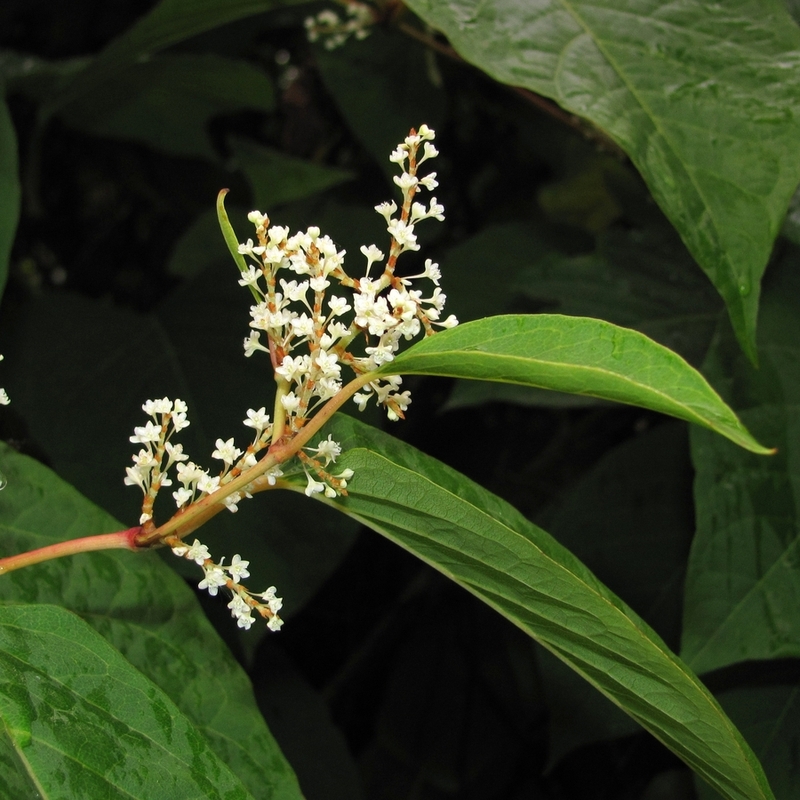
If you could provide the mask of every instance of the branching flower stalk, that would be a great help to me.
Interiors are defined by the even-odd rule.
[[[224,189],[216,203],[224,238],[241,273],[238,284],[249,289],[255,301],[250,310],[250,334],[244,341],[245,357],[266,353],[276,382],[276,394],[271,416],[264,407],[248,410],[243,424],[252,431],[252,439],[243,450],[232,439],[218,439],[211,457],[223,463],[219,472],[201,468],[173,438],[190,424],[187,405],[181,399],[148,400],[142,407],[149,418],[129,439],[141,447],[126,471],[125,484],[138,486],[144,494],[138,528],[62,543],[0,561],[0,573],[75,552],[114,547],[136,550],[168,545],[175,555],[195,562],[204,572],[198,587],[214,595],[224,588],[230,595],[229,609],[240,627],[249,629],[258,613],[272,630],[279,630],[282,602],[273,586],[256,594],[243,585],[250,564],[235,553],[229,565],[215,559],[198,539],[188,545],[184,539],[225,508],[235,513],[241,501],[296,476],[304,476],[306,496],[323,495],[330,500],[346,493],[352,470],[335,470],[342,446],[330,436],[311,443],[331,416],[351,397],[362,411],[372,399],[384,408],[390,420],[400,420],[411,402],[410,392],[401,390],[402,377],[379,374],[378,370],[393,360],[402,342],[458,325],[454,315],[441,319],[446,298],[439,287],[440,268],[428,258],[421,273],[406,278],[395,273],[399,256],[419,249],[414,226],[426,219],[444,220],[444,207],[432,196],[427,203],[414,200],[421,191],[436,189],[436,172],[419,177],[420,165],[437,156],[433,131],[425,125],[411,132],[388,157],[402,170],[394,179],[402,194],[402,205],[385,201],[374,209],[385,219],[390,241],[388,257],[374,244],[360,247],[367,266],[357,279],[344,270],[344,252],[316,227],[290,235],[288,228],[272,225],[267,215],[255,210],[248,215],[256,236],[240,244],[224,210]],[[154,521],[156,499],[163,488],[170,487],[178,511],[160,527]],[[434,285],[430,296],[423,297],[420,280]],[[349,370],[355,377],[343,384],[343,370]]]

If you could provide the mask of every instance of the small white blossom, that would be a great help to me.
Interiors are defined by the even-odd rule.
[[[228,577],[220,566],[214,564],[204,568],[205,577],[198,583],[198,588],[207,590],[210,596],[215,596],[218,594],[218,588],[223,587],[227,584]]]
[[[234,440],[232,437],[226,441],[219,439],[216,440],[216,449],[212,452],[212,457],[223,461],[226,465],[230,466],[236,461],[243,451],[234,446]]]
[[[188,560],[192,560],[201,567],[205,561],[210,559],[210,554],[206,545],[200,543],[196,538],[193,543],[185,555]]]
[[[269,424],[270,420],[270,416],[265,413],[266,409],[262,406],[259,410],[247,409],[247,419],[245,419],[243,425],[254,428],[259,433],[265,429]]]
[[[230,565],[225,568],[228,573],[234,581],[238,583],[250,576],[250,572],[246,569],[249,565],[249,561],[242,560],[239,554],[235,554]]]

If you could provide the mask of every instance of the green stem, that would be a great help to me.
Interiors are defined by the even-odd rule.
[[[135,527],[124,531],[90,536],[75,539],[50,545],[20,554],[0,559],[0,575],[23,567],[66,556],[86,552],[108,549],[120,549],[137,550],[136,537],[141,531],[141,527]]]

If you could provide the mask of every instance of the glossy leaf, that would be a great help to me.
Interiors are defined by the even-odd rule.
[[[757,434],[778,445],[778,454],[770,459],[755,458],[702,431],[692,431],[692,456],[696,471],[695,498],[697,525],[687,575],[683,655],[696,671],[706,671],[739,661],[800,656],[800,617],[797,612],[800,595],[800,402],[800,347],[797,336],[797,321],[800,316],[800,281],[797,276],[798,249],[792,248],[770,274],[770,281],[765,292],[760,333],[761,367],[755,370],[741,357],[730,334],[722,332],[710,353],[705,372],[722,388],[726,397],[743,409],[742,417]]]
[[[28,772],[27,796],[64,797],[196,798],[245,799],[253,797],[228,768],[218,759],[198,731],[161,690],[148,680],[87,624],[64,609],[53,606],[25,604],[0,607],[0,717],[4,726],[3,737],[10,739],[18,755],[19,766]]]
[[[16,136],[4,97],[0,96],[0,261],[0,297],[2,295],[8,275],[10,253],[15,234],[20,211],[20,185],[18,171],[17,146]]]
[[[409,550],[489,604],[573,668],[675,752],[729,800],[773,798],[760,768],[750,749],[701,683],[634,612],[599,582],[572,554],[499,498],[439,462],[385,434],[339,414],[327,430],[344,446],[340,466],[355,470],[347,497],[334,501],[339,508]]]
[[[623,147],[645,179],[653,195],[725,301],[739,339],[751,359],[755,359],[755,334],[760,280],[788,202],[800,179],[800,163],[796,156],[800,142],[800,32],[779,0],[739,0],[723,4],[689,0],[670,4],[649,0],[623,6],[613,0],[564,2],[557,0],[528,3],[517,0],[447,0],[409,0],[409,6],[431,25],[444,32],[457,52],[499,81],[528,89],[556,100],[564,109],[589,119]]]
[[[109,550],[52,561],[0,576],[0,599],[6,603],[60,604],[81,616],[127,658],[129,662],[161,688],[202,733],[211,748],[234,771],[254,796],[286,800],[298,800],[300,795],[295,778],[255,706],[249,680],[209,624],[188,587],[155,553],[134,554],[126,551]],[[0,469],[9,482],[0,496],[0,546],[5,556],[75,537],[113,531],[124,527],[39,463],[0,444]],[[76,796],[99,796],[88,792]]]
[[[246,109],[269,111],[273,108],[273,83],[266,73],[250,63],[209,54],[161,55],[118,72],[114,81],[101,85],[89,96],[82,96],[63,111],[62,118],[70,127],[102,137],[140,142],[159,151],[189,157],[217,158],[208,136],[207,124],[214,115]]]
[[[383,374],[439,375],[519,384],[596,397],[637,405],[671,415],[712,429],[747,449],[762,454],[772,452],[756,441],[700,374],[674,353],[637,332],[594,319],[543,314],[498,316],[467,323],[424,339],[381,368]]]
[[[154,8],[121,36],[112,42],[80,72],[64,85],[59,92],[53,94],[42,112],[49,116],[81,96],[89,96],[100,86],[118,75],[121,70],[171,45],[221,25],[300,0],[162,0]]]

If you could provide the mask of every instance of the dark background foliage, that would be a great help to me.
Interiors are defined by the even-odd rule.
[[[248,307],[211,214],[217,191],[229,186],[229,214],[242,239],[248,234],[243,212],[257,206],[293,229],[317,224],[357,259],[360,244],[383,244],[385,233],[371,206],[393,195],[387,154],[412,126],[426,122],[437,130],[439,191],[448,219],[422,228],[422,253],[441,263],[449,306],[463,321],[509,310],[591,315],[639,329],[701,365],[716,327],[727,326],[719,299],[623,154],[596,131],[536,97],[499,84],[455,56],[408,11],[390,7],[367,39],[330,51],[306,41],[302,20],[324,6],[289,6],[216,28],[122,72],[116,80],[37,127],[42,92],[80,60],[97,53],[155,4],[88,0],[68,4],[7,0],[0,7],[0,39],[23,179],[23,205],[0,322],[5,384],[15,402],[2,416],[2,438],[44,462],[121,520],[136,521],[136,494],[121,486],[130,432],[145,396],[186,395],[199,413],[189,452],[209,452],[215,438],[233,435],[247,406],[269,405],[269,381],[263,365],[240,359]],[[375,535],[290,499],[266,497],[216,526],[213,539],[250,557],[259,576],[278,585],[286,599],[288,622],[279,636],[237,635],[222,604],[201,596],[208,614],[250,674],[263,713],[311,800],[480,798],[484,800],[663,800],[695,797],[690,774],[673,756],[509,623],[411,556]],[[649,412],[556,395],[428,379],[410,381],[414,399],[407,420],[390,431],[463,472],[516,506],[566,544],[678,650],[684,575],[695,523],[687,428]],[[767,669],[742,665],[710,675],[711,688],[728,690],[762,681],[795,686],[798,662],[787,658]]]

